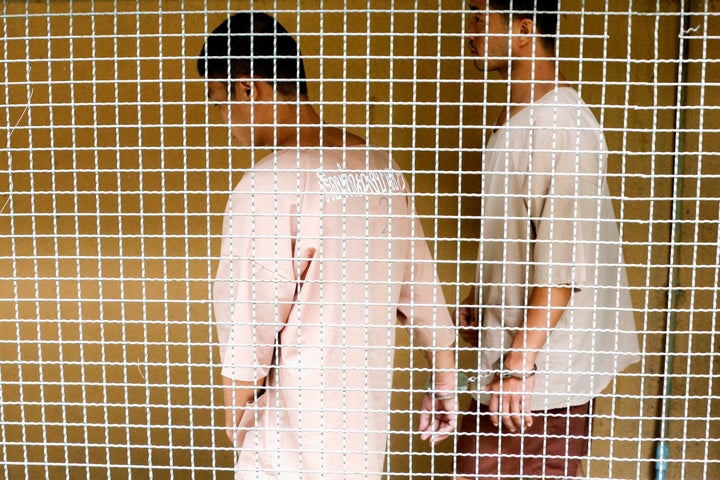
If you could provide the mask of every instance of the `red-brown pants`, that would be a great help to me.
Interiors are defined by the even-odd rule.
[[[566,478],[578,476],[581,461],[588,455],[590,418],[593,410],[590,402],[582,405],[549,410],[545,412],[533,412],[533,425],[522,432],[511,433],[502,430],[502,423],[498,426],[493,426],[486,406],[477,404],[474,399],[467,412],[463,414],[457,447],[457,460],[456,473],[461,476],[475,479],[552,478]]]

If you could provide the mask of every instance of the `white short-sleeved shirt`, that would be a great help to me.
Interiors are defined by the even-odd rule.
[[[426,347],[448,347],[455,341],[454,328],[436,280],[435,267],[407,191],[405,180],[385,154],[364,147],[341,150],[284,150],[266,157],[245,174],[227,204],[221,255],[214,287],[214,304],[223,376],[247,382],[268,376],[265,393],[247,408],[240,427],[249,429],[238,445],[237,478],[379,478],[382,473],[388,427],[396,320],[399,311],[406,318],[416,344]]]
[[[486,379],[493,363],[505,352],[524,323],[530,291],[536,286],[571,286],[574,291],[569,305],[538,356],[532,410],[543,410],[585,403],[604,389],[616,373],[638,360],[638,341],[616,220],[605,177],[606,147],[602,131],[593,114],[572,88],[557,88],[514,115],[490,137],[485,151],[478,272],[478,303],[481,311],[480,368]],[[480,394],[479,401],[487,404],[487,394]]]

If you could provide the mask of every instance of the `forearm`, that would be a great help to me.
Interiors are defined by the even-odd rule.
[[[426,355],[434,371],[433,385],[423,396],[419,426],[422,440],[429,440],[432,445],[443,440],[454,431],[456,426],[457,396],[454,348],[451,346],[446,348],[426,351]]]
[[[526,371],[532,369],[538,354],[545,344],[550,333],[562,316],[570,300],[572,292],[570,287],[537,287],[532,290],[529,301],[525,324],[521,326],[512,343],[504,364],[508,370]]]
[[[455,391],[456,385],[455,354],[454,349],[451,345],[450,347],[426,351],[426,356],[430,365],[434,372],[434,391]]]

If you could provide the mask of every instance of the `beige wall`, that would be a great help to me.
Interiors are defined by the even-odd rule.
[[[18,127],[1,137],[0,206],[12,197],[0,216],[0,353],[2,464],[7,478],[125,478],[147,478],[149,464],[154,478],[212,478],[210,470],[232,468],[232,455],[220,426],[217,360],[209,299],[225,196],[250,162],[246,151],[217,148],[231,143],[218,115],[204,104],[204,85],[196,77],[194,62],[206,31],[224,18],[218,11],[205,15],[201,1],[161,2],[138,1],[142,16],[131,2],[103,2],[6,2],[0,22],[5,40],[0,71],[3,121]],[[610,181],[621,225],[645,357],[598,403],[591,476],[614,478],[650,478],[658,425],[667,315],[673,189],[682,185],[685,198],[679,209],[677,336],[672,402],[670,479],[684,470],[688,478],[720,477],[715,439],[719,436],[720,391],[716,325],[718,269],[718,84],[718,2],[694,2],[690,43],[683,176],[673,178],[678,68],[678,15],[655,15],[655,1],[613,2],[610,15],[602,14],[606,2],[590,0],[584,18],[577,15],[580,1],[565,1],[560,49],[566,59],[560,66],[603,122],[611,152]],[[484,103],[503,100],[502,86],[494,76],[487,81],[463,58],[461,1],[419,2],[429,10],[414,13],[415,1],[395,0],[396,12],[310,12],[339,7],[341,2],[303,1],[303,12],[279,12],[279,20],[299,36],[311,78],[311,99],[318,100],[326,123],[347,125],[376,144],[389,147],[414,184],[418,208],[440,263],[439,271],[449,302],[461,300],[473,278],[478,187],[481,146],[498,108]],[[400,411],[393,416],[391,471],[442,472],[450,468],[452,445],[446,441],[431,465],[428,447],[406,434],[417,421]],[[398,366],[425,365],[418,355],[401,348],[395,357]],[[400,410],[418,407],[419,397],[397,393],[392,404]],[[662,13],[677,13],[681,2],[662,2]],[[395,375],[398,389],[411,385],[407,372]],[[474,354],[463,350],[460,364],[471,368]],[[350,0],[347,7],[365,11],[367,2]],[[226,1],[207,1],[210,11],[225,7]],[[412,384],[419,389],[426,375],[415,373]],[[257,1],[256,8],[273,9],[273,1]],[[227,469],[214,478],[232,478]],[[392,4],[373,1],[372,9]]]

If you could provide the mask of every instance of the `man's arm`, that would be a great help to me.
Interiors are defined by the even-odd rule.
[[[457,398],[456,377],[454,349],[451,347],[434,351],[426,350],[426,356],[435,373],[433,378],[434,384],[431,391],[424,394],[422,402],[419,428],[422,440],[429,440],[432,445],[443,440],[455,430],[456,426]]]
[[[236,381],[222,375],[225,412],[226,433],[231,443],[235,444],[236,428],[240,421],[244,412],[246,405],[254,400],[259,389],[265,383],[265,378],[255,382]]]
[[[534,287],[530,296],[525,325],[520,328],[511,345],[510,349],[503,362],[505,370],[527,373],[532,371],[538,354],[546,342],[548,335],[557,324],[570,300],[572,292],[571,287]],[[485,389],[491,393],[489,411],[494,414],[490,417],[495,426],[500,422],[498,413],[502,413],[503,424],[512,432],[532,424],[530,395],[534,385],[534,377],[519,378],[511,377],[502,379],[497,375]]]
[[[464,341],[473,347],[478,347],[479,343],[479,315],[477,301],[476,287],[474,284],[463,303],[457,310],[455,314],[455,318],[460,334]]]
[[[413,258],[407,264],[398,303],[399,319],[404,325],[410,324],[414,337],[413,341],[423,348],[428,362],[435,373],[430,392],[423,394],[419,427],[422,440],[428,440],[434,444],[444,439],[454,431],[456,425],[457,407],[455,358],[454,349],[456,330],[446,306],[445,298],[436,275],[435,263],[430,253],[419,218],[415,220]]]

